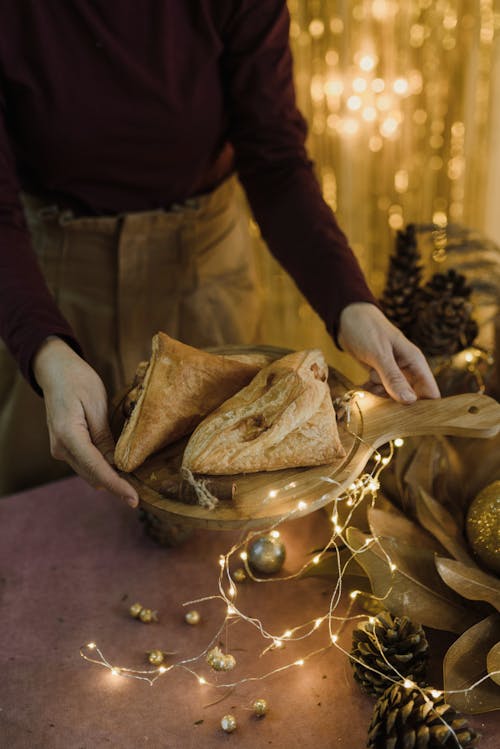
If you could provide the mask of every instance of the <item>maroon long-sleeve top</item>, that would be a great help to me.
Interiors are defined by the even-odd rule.
[[[289,17],[285,0],[43,0],[0,0],[0,334],[28,378],[33,355],[46,336],[56,333],[74,341],[74,335],[50,296],[35,259],[19,198],[20,191],[53,195],[80,207],[83,213],[101,215],[166,207],[213,188],[236,169],[267,244],[333,333],[343,307],[354,301],[374,301],[355,258],[329,207],[323,200],[305,148],[306,125],[296,106],[289,41]]]

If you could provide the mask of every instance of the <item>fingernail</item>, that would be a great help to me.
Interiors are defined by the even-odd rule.
[[[127,502],[132,508],[136,508],[138,505],[138,499],[133,497],[127,497],[125,498]]]
[[[417,397],[415,393],[413,391],[404,389],[406,390],[400,391],[399,395],[402,400],[408,403],[412,403],[412,402],[416,401]]]

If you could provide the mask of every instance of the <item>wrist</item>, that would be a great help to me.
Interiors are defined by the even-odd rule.
[[[69,353],[77,355],[69,345],[61,338],[55,335],[49,335],[42,343],[37,350],[32,361],[32,369],[34,377],[39,387],[43,390],[43,384],[45,376],[50,370],[51,364],[54,360],[54,357]]]

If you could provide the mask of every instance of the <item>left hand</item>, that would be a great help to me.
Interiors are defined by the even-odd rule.
[[[375,305],[363,302],[349,304],[341,313],[338,340],[343,349],[357,359],[370,370],[370,379],[376,388],[383,389],[394,399],[402,403],[412,403],[418,398],[440,398],[438,387],[428,364],[421,350],[408,340],[398,328],[393,325]]]

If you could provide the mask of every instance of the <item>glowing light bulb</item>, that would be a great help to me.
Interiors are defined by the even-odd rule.
[[[368,485],[368,489],[373,492],[378,490],[380,487],[380,486],[379,482],[375,480],[371,480]]]
[[[320,560],[320,556],[318,555],[317,555],[312,559],[313,564],[318,564]]]
[[[294,665],[301,666],[305,665],[304,664],[304,660],[302,659],[296,660]]]
[[[351,95],[347,100],[347,107],[352,111],[356,111],[360,109],[362,105],[362,100],[359,96],[355,95]]]
[[[359,63],[359,67],[363,70],[367,72],[373,70],[377,62],[376,58],[371,55],[363,55],[360,59]]]
[[[236,613],[236,610],[232,605],[228,605],[227,608],[227,614],[230,616]]]
[[[377,116],[377,112],[376,108],[372,106],[368,106],[363,110],[362,115],[363,119],[367,122],[372,122],[376,120]]]
[[[96,648],[96,644],[95,642],[91,642],[87,644],[87,648],[92,650]]]
[[[119,669],[115,668],[112,668],[111,670],[111,674],[114,676],[119,676]]]
[[[275,639],[273,643],[273,645],[277,648],[281,648],[283,645],[282,641],[277,639]]]
[[[403,686],[407,689],[413,688],[416,685],[411,680],[407,679],[405,679],[403,683]]]
[[[327,96],[341,96],[344,90],[344,85],[342,81],[338,79],[329,79],[325,84],[324,90]]]
[[[472,353],[468,352],[466,353],[465,354],[465,361],[469,363],[471,363],[474,359],[474,357]]]
[[[389,457],[386,457],[382,458],[382,465],[388,465],[389,461],[390,463],[390,459]]]
[[[244,561],[247,560],[248,557],[247,552],[244,551],[240,553],[240,559]]]
[[[198,680],[199,684],[201,685],[205,685],[207,683],[205,679],[203,677],[199,677]]]
[[[159,673],[161,674],[165,673],[168,669],[164,666],[160,666],[158,669]]]
[[[334,526],[334,530],[337,535],[340,535],[342,531],[342,527],[337,524]]]
[[[282,637],[284,638],[288,638],[291,637],[292,633],[292,631],[290,630],[286,630]]]
[[[367,82],[365,78],[360,77],[356,77],[353,81],[352,86],[353,90],[357,93],[361,93],[365,91],[367,87]]]
[[[359,593],[359,591],[357,590],[352,590],[349,595],[351,599],[351,600],[355,600],[357,597]]]
[[[404,442],[405,441],[401,438],[396,438],[394,441],[394,443],[395,447],[399,447],[403,446]]]
[[[443,694],[441,690],[433,689],[432,689],[430,693],[433,698],[436,699],[438,698]]]
[[[280,537],[280,532],[276,530],[272,530],[270,533],[271,536],[276,539]]]
[[[400,95],[403,95],[407,93],[409,89],[409,84],[406,78],[399,78],[394,81],[393,88],[394,92]]]
[[[331,635],[331,640],[332,644],[335,644],[338,640],[338,636],[336,634],[332,634],[334,635]]]
[[[300,510],[305,510],[307,507],[307,503],[304,501],[299,501],[297,505],[297,508]]]
[[[222,555],[219,559],[219,565],[222,567],[226,566],[225,565],[225,559]]]
[[[315,620],[314,628],[317,629],[321,624],[323,619],[319,618]]]
[[[274,498],[276,497],[278,493],[277,490],[273,490],[275,489],[271,490],[270,490],[268,494],[269,498]]]
[[[382,458],[382,456],[378,453],[374,456],[374,460],[377,462],[380,462]]]
[[[391,562],[390,562],[389,566],[391,571],[396,571],[397,569],[397,565]]]
[[[235,587],[231,585],[228,591],[229,596],[233,597],[236,595],[236,591]]]

